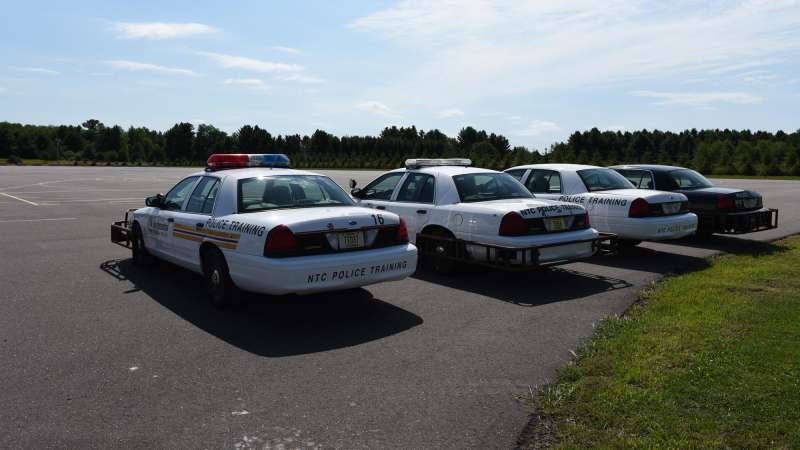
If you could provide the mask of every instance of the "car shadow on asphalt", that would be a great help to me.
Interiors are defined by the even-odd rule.
[[[124,293],[143,292],[169,310],[203,330],[241,349],[261,356],[280,357],[313,353],[353,346],[380,339],[405,331],[423,323],[422,318],[406,310],[375,298],[365,288],[304,296],[268,296],[246,293],[242,294],[242,304],[228,310],[217,310],[207,300],[202,278],[198,275],[168,263],[156,261],[152,267],[142,268],[135,266],[131,259],[114,259],[102,263],[99,269],[120,281],[120,291]]]
[[[477,294],[521,306],[530,307],[586,297],[603,292],[626,288],[633,286],[625,280],[588,273],[562,267],[545,268],[528,272],[507,272],[500,270],[483,268],[479,266],[465,265],[457,273],[450,275],[441,275],[423,267],[418,268],[413,277],[420,280],[444,286],[453,289]]]
[[[709,260],[703,257],[688,255],[639,246],[627,248],[621,248],[616,255],[604,257],[597,257],[587,260],[588,263],[603,267],[646,272],[663,275],[684,273],[705,268],[710,265]]]
[[[680,245],[688,247],[718,251],[740,255],[744,254],[759,255],[771,254],[778,252],[787,251],[786,247],[769,242],[750,239],[741,236],[731,235],[715,235],[706,236],[692,236],[671,242],[676,245]]]

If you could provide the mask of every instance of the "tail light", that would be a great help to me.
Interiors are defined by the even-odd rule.
[[[298,246],[297,239],[292,231],[285,225],[278,225],[271,230],[268,234],[264,249],[264,256],[269,256],[280,255],[290,253],[296,250]]]
[[[584,214],[584,224],[585,228],[590,228],[591,224],[590,223],[590,218],[588,212],[587,212],[585,213]]]
[[[733,197],[727,196],[723,196],[718,198],[717,205],[717,209],[725,210],[734,209],[735,207],[735,202]]]
[[[399,220],[399,224],[395,238],[397,243],[408,243],[409,240],[407,228],[405,221],[401,217]]]
[[[631,204],[629,211],[629,217],[633,218],[637,218],[646,217],[650,214],[650,205],[645,199],[641,198],[636,198]]]
[[[520,214],[516,212],[510,212],[502,217],[499,229],[499,235],[504,236],[519,236],[527,234],[528,228],[524,220]]]

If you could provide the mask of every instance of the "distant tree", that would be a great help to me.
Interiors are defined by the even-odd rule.
[[[164,151],[166,159],[170,161],[188,161],[192,160],[193,154],[194,126],[190,123],[177,123],[164,134],[165,142]]]

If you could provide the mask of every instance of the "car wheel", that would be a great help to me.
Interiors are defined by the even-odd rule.
[[[233,306],[236,300],[236,289],[230,277],[227,264],[223,255],[218,249],[206,250],[203,260],[203,273],[209,300],[214,307],[222,309]]]
[[[138,223],[134,223],[131,231],[131,235],[130,239],[131,241],[132,259],[135,265],[143,267],[148,265],[151,261],[150,253],[147,250],[141,229]]]
[[[427,247],[433,254],[427,254],[425,258],[425,265],[437,273],[444,275],[449,275],[454,274],[457,270],[457,262],[451,258],[455,257],[455,243],[442,242],[438,240],[431,240]],[[438,229],[434,229],[425,233],[438,238],[454,239],[454,237],[450,232]]]

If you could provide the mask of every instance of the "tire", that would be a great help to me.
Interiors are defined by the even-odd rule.
[[[457,272],[457,261],[451,259],[439,257],[432,255],[425,255],[425,265],[436,273],[443,275],[451,275]],[[437,254],[446,257],[454,257],[454,245],[445,245],[435,241],[430,243],[430,248]],[[426,234],[437,237],[453,239],[454,237],[451,232],[441,229],[433,229]]]
[[[223,254],[218,249],[214,248],[205,251],[203,255],[203,275],[205,282],[209,301],[215,308],[222,309],[228,308],[234,306],[237,302],[237,291],[230,277],[228,267]]]
[[[135,222],[133,225],[131,232],[131,247],[133,263],[137,266],[144,267],[148,266],[152,262],[152,258],[147,250],[142,232],[139,224]]]

